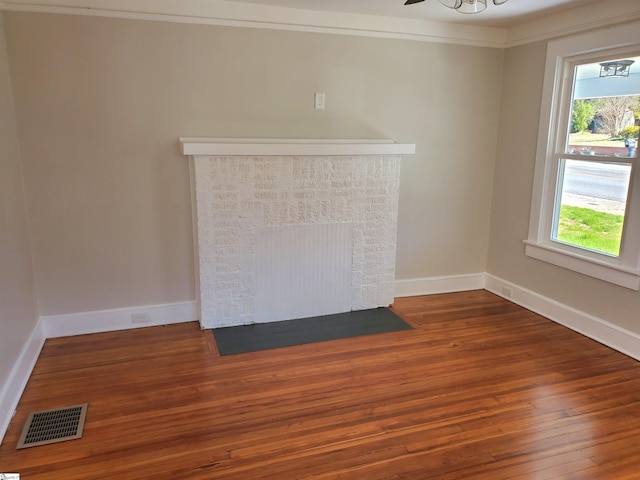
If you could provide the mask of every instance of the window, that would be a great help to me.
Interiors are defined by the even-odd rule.
[[[640,161],[638,157],[638,128],[636,119],[640,114],[640,29],[637,24],[614,28],[606,33],[596,32],[550,42],[548,49],[538,142],[529,234],[526,244],[526,255],[635,290],[640,290]]]

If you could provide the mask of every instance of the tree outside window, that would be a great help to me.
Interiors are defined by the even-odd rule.
[[[605,37],[592,32],[550,42],[548,47],[536,162],[529,231],[525,251],[528,256],[635,290],[640,290],[640,166],[638,162],[638,112],[640,108],[640,31],[631,25],[612,28]]]

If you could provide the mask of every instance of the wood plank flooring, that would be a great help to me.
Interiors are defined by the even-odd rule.
[[[417,329],[223,357],[218,357],[214,341],[194,323],[55,339],[47,341],[0,450],[0,472],[19,472],[23,479],[271,479],[364,479],[449,479],[640,479],[640,363],[485,291],[397,299],[394,310]],[[17,451],[15,447],[28,412],[84,403],[90,403],[82,439]]]

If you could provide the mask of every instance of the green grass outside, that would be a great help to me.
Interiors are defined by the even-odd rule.
[[[624,216],[600,212],[585,208],[563,205],[561,206],[557,240],[581,247],[606,253],[617,256],[619,255]]]
[[[569,136],[569,144],[572,145],[598,146],[615,147],[624,147],[624,138],[612,138],[605,134],[594,134],[587,131],[582,132],[572,133]]]

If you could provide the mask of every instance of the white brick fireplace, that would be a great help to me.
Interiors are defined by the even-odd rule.
[[[181,138],[183,153],[189,156],[192,182],[194,233],[197,278],[202,328],[207,328],[284,320],[373,308],[391,305],[394,295],[397,213],[401,154],[414,154],[415,146],[387,141],[243,139],[207,139]]]

